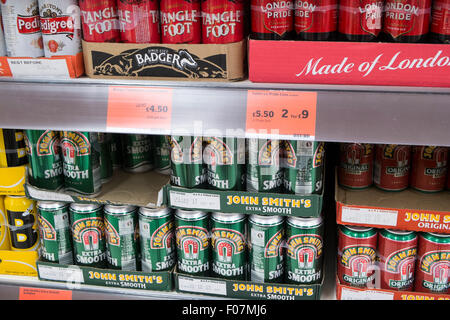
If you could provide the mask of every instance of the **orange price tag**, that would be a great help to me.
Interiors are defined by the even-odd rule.
[[[107,129],[148,129],[171,130],[172,101],[173,92],[172,88],[143,87],[111,86],[109,88],[107,122]]]
[[[19,300],[72,300],[72,291],[66,290],[48,289],[42,288],[24,287],[20,287],[19,294]]]
[[[247,109],[246,132],[250,134],[254,133],[283,135],[294,136],[302,136],[311,138],[315,137],[317,98],[317,92],[286,91],[278,90],[248,90],[247,99]]]

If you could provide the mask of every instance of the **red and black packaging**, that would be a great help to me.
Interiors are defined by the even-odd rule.
[[[157,0],[118,0],[118,9],[120,33],[122,42],[129,43],[160,43],[159,14],[159,5]]]
[[[318,41],[325,41],[333,39],[337,30],[337,8],[338,0],[296,0],[294,7],[294,27],[297,39],[301,40]]]
[[[435,42],[444,43],[450,43],[450,0],[434,0],[433,3],[432,13],[431,32],[431,37]]]
[[[202,43],[229,43],[241,41],[244,37],[244,27],[245,13],[244,0],[203,0],[201,5],[202,17]]]
[[[366,0],[341,0],[339,8],[339,34],[341,39],[349,41],[360,42],[368,42],[377,40],[378,37],[382,29],[382,22],[384,1]]]
[[[395,42],[410,43],[420,42],[424,40],[428,34],[431,16],[431,0],[387,0],[385,6],[384,20],[383,27],[383,32],[387,41]]]
[[[253,38],[263,40],[285,40],[293,38],[294,22],[294,6],[292,1],[278,0],[251,0],[251,33]]]
[[[161,42],[173,44],[180,43],[198,44],[201,43],[202,34],[201,7],[200,0],[161,0],[160,5]]]
[[[79,0],[79,4],[81,12],[81,16],[83,35],[83,40],[90,42],[120,42],[119,22],[117,8],[117,2],[114,0],[99,0],[95,1],[89,0]]]

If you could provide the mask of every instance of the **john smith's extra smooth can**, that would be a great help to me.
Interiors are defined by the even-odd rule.
[[[178,209],[175,213],[175,235],[177,251],[177,264],[179,272],[193,275],[204,276],[208,276],[210,272],[210,250],[209,227],[209,214],[205,212],[185,210]]]
[[[390,230],[384,229],[379,233],[378,240],[378,254],[380,261],[381,289],[398,290],[412,290],[414,282],[414,277],[417,249],[417,236],[415,232],[411,231]]]
[[[250,281],[257,282],[264,282],[277,283],[282,282],[284,275],[284,254],[283,250],[284,240],[284,217],[280,216],[273,216],[251,215],[249,218],[249,230],[248,235],[249,257]]]
[[[243,184],[245,165],[245,139],[237,138],[206,137],[208,138],[204,138],[203,161],[206,165],[207,183],[210,188],[221,190],[242,190]]]
[[[125,205],[105,205],[103,209],[104,213],[104,217],[106,241],[106,249],[108,268],[130,271],[137,271],[138,250],[137,227],[137,209],[135,206]]]
[[[357,287],[367,287],[373,282],[375,275],[375,267],[377,243],[377,231],[373,228],[346,226],[340,225],[338,235],[338,266],[337,268],[338,278],[341,284]]]
[[[168,270],[172,268],[176,261],[176,255],[174,233],[174,219],[172,209],[167,207],[155,208],[140,207],[139,212],[139,229],[140,237],[141,257],[142,271],[148,272]]]
[[[206,180],[206,170],[203,164],[203,152],[202,137],[178,136],[171,136],[169,140],[171,151],[171,166],[172,170],[171,177],[171,184],[176,186],[190,188],[198,187],[204,184]]]
[[[86,204],[72,203],[69,208],[75,264],[98,268],[102,268],[106,267],[106,250],[105,227],[102,206],[95,204]]]
[[[40,238],[42,259],[46,261],[55,262],[60,264],[69,265],[73,265],[73,258],[72,239],[70,231],[69,208],[69,204],[61,202],[39,201],[37,203]]]
[[[160,173],[169,175],[171,172],[170,146],[169,141],[169,137],[164,135],[154,135],[152,137],[154,149],[153,150],[155,171]]]
[[[339,147],[339,154],[338,181],[341,186],[352,189],[361,189],[370,187],[373,183],[373,163],[374,159],[373,146],[372,144],[346,143],[341,143]]]
[[[121,140],[123,152],[123,169],[126,171],[136,173],[145,172],[150,170],[153,168],[153,164],[152,145],[151,136],[142,134],[126,134],[121,136],[122,140]]]
[[[7,167],[12,167],[24,165],[27,163],[26,145],[24,139],[24,134],[22,130],[8,129],[0,129],[0,168]]]
[[[323,276],[323,223],[323,218],[320,216],[316,218],[288,217],[286,223],[286,243],[287,247],[286,260],[286,272],[287,282],[298,284],[309,284],[320,283]]]
[[[211,214],[211,237],[212,259],[212,275],[216,277],[230,279],[241,280],[245,280],[247,272],[246,219],[246,215],[237,213],[225,213],[215,212]]]
[[[445,187],[447,170],[448,156],[448,147],[424,146],[415,146],[412,150],[412,169],[410,181],[410,186],[415,189],[426,192],[437,192],[442,191]]]
[[[260,192],[280,192],[283,184],[283,169],[281,166],[281,149],[282,144],[280,140],[249,138],[247,141],[247,150],[248,156],[246,169],[246,175],[247,191]]]
[[[31,251],[36,250],[39,246],[39,229],[36,211],[36,203],[34,201],[22,196],[5,196],[5,208],[7,215],[10,233],[11,249],[14,251]]]
[[[449,294],[450,290],[450,273],[450,234],[426,233],[425,232],[420,234],[419,239],[414,287],[415,291],[422,292],[444,294]]]
[[[300,141],[294,140],[289,140],[285,142],[283,161],[284,163],[284,188],[288,193],[299,194],[319,194],[322,192],[323,186],[325,147],[323,142]]]
[[[63,157],[64,186],[66,191],[72,191],[80,194],[89,195],[94,195],[99,193],[101,189],[100,147],[98,141],[98,134],[91,132],[67,131],[61,132],[61,150]]]
[[[10,233],[8,225],[8,221],[4,205],[4,196],[0,196],[0,250],[11,250],[10,235]]]
[[[28,177],[30,184],[38,188],[49,190],[57,190],[63,187],[64,185],[63,165],[60,153],[60,139],[59,132],[48,130],[25,130],[25,139],[28,158]]]
[[[375,150],[374,175],[374,184],[379,188],[386,191],[401,191],[407,188],[409,184],[410,153],[410,146],[403,146],[392,144],[384,144],[380,145],[376,145]]]

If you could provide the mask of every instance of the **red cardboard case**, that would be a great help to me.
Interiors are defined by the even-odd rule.
[[[403,86],[438,87],[450,87],[450,46],[443,44],[426,44],[347,42],[297,41],[270,41],[249,39],[249,80],[255,82],[296,83],[323,84]]]

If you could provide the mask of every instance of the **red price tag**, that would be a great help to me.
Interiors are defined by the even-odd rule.
[[[24,287],[20,287],[19,294],[19,300],[72,300],[72,291],[66,290],[48,289],[42,288]]]
[[[171,130],[172,101],[173,90],[170,88],[144,87],[109,86],[107,125],[107,130],[116,129],[150,129]]]
[[[247,109],[246,132],[252,134],[252,133],[271,134],[295,136],[305,136],[313,139],[315,135],[316,120],[317,92],[286,91],[278,90],[248,90],[247,101]]]

